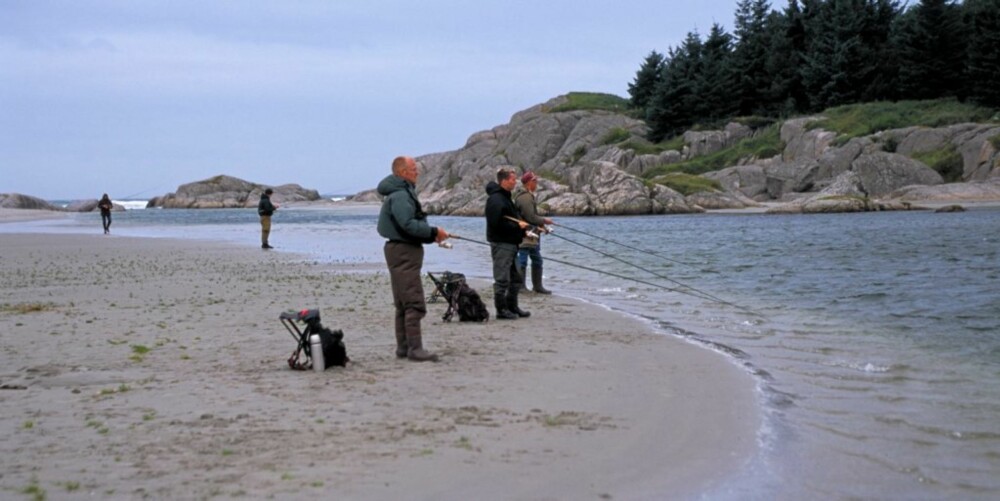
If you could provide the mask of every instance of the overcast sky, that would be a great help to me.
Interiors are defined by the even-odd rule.
[[[571,91],[605,92],[627,97],[627,87],[646,55],[678,46],[690,30],[705,35],[716,21],[731,33],[736,0],[598,2],[587,0],[420,0],[416,1],[348,0],[211,1],[207,0],[0,0],[0,193],[21,193],[51,200],[97,198],[106,191],[115,199],[148,198],[174,191],[178,185],[224,174],[263,184],[295,183],[325,193],[352,193],[371,188],[388,172],[392,158],[401,154],[416,156],[461,148],[471,134],[508,122],[513,113]]]

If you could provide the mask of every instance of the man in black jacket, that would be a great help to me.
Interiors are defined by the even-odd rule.
[[[261,195],[258,207],[258,213],[260,217],[261,225],[261,233],[262,249],[269,249],[273,248],[268,242],[271,225],[271,217],[278,206],[271,202],[270,197],[273,193],[272,188],[267,188]]]
[[[494,292],[494,302],[498,319],[514,319],[531,316],[529,312],[520,309],[518,305],[518,293],[523,280],[519,277],[516,262],[518,247],[522,240],[528,224],[520,220],[520,216],[512,199],[511,192],[517,184],[517,178],[513,169],[501,168],[497,173],[497,181],[488,183],[486,190],[488,197],[485,209],[487,228],[486,236],[490,244],[493,264]]]

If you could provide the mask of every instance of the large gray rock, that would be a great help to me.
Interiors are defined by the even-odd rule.
[[[678,152],[639,156],[607,140],[617,131],[624,130],[637,141],[648,132],[644,123],[621,114],[602,111],[550,112],[567,99],[562,96],[517,113],[508,124],[473,134],[459,150],[417,157],[424,169],[417,186],[425,210],[432,214],[482,215],[486,201],[485,184],[494,179],[497,167],[511,164],[520,172],[531,169],[542,176],[538,194],[539,205],[547,207],[550,213],[560,215],[648,214],[669,211],[694,211],[680,196],[657,201],[657,192],[635,175],[648,169],[679,158]]]
[[[818,159],[833,143],[836,138],[836,133],[820,129],[806,129],[809,124],[822,118],[816,116],[788,120],[783,123],[780,129],[780,138],[786,145],[781,158],[787,162],[799,160]]]
[[[890,193],[886,198],[904,201],[944,201],[948,202],[955,201],[991,201],[1000,200],[1000,176],[987,181],[943,184],[934,186],[914,185],[904,187]]]
[[[744,165],[724,169],[704,174],[703,177],[718,181],[727,192],[738,192],[744,196],[757,201],[762,201],[770,199],[767,190],[767,177],[763,166],[756,165]]]
[[[752,136],[754,130],[748,126],[732,122],[725,126],[723,130],[709,131],[687,131],[683,135],[686,150],[684,155],[689,158],[715,153],[731,146],[744,139]]]
[[[146,207],[179,208],[247,208],[256,207],[263,191],[269,186],[250,182],[230,176],[220,175],[205,180],[181,185],[176,192],[151,199]],[[287,184],[273,187],[272,202],[283,203],[320,200],[319,193],[315,190],[307,190],[296,184]]]
[[[899,154],[883,152],[860,155],[852,164],[851,170],[860,178],[865,191],[869,197],[880,198],[899,188],[910,185],[934,185],[943,183],[943,179],[936,171],[917,161]]]
[[[15,193],[4,193],[0,195],[0,208],[19,209],[33,209],[40,210],[61,211],[62,209],[53,205],[42,199],[32,196]]]

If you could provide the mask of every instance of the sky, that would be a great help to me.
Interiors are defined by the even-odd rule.
[[[508,122],[514,113],[568,92],[603,92],[628,97],[628,85],[650,51],[665,53],[693,30],[705,36],[715,22],[731,33],[737,0],[595,2],[590,0],[412,0],[215,0],[0,0],[0,193],[19,193],[49,200],[91,199],[107,193],[114,199],[146,199],[176,191],[179,185],[223,174],[266,185],[293,183],[327,194],[348,194],[371,189],[388,173],[393,157],[419,155],[461,149],[470,135]]]

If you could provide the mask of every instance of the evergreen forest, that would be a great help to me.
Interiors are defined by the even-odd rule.
[[[732,34],[716,23],[705,36],[695,31],[688,33],[681,44],[662,53],[653,50],[644,60],[629,86],[630,104],[650,126],[649,140],[659,142],[700,124],[711,124],[735,117],[759,117],[770,119],[812,113],[836,106],[877,101],[922,100],[948,98],[1000,110],[1000,0],[921,0],[903,3],[897,0],[789,0],[782,10],[775,10],[767,0],[738,0]]]

